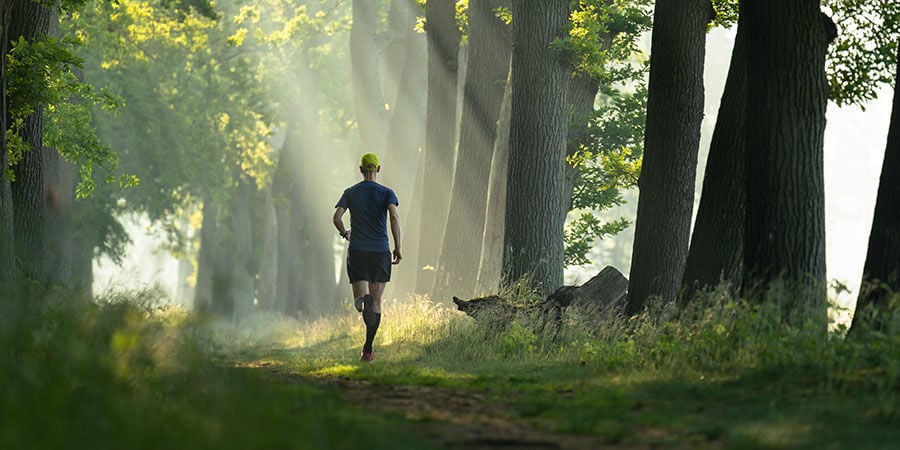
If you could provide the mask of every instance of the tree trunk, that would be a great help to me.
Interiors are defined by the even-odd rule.
[[[378,3],[370,0],[353,0],[352,7],[353,22],[350,35],[350,48],[354,104],[360,135],[360,151],[381,152],[386,143],[387,113],[384,107],[384,98],[381,88],[381,79],[379,69],[379,49],[377,45],[376,32]]]
[[[878,329],[883,328],[883,323],[891,298],[900,292],[900,190],[898,186],[900,182],[900,49],[898,49],[897,73],[892,112],[884,160],[880,180],[867,254],[860,291],[850,331],[858,329],[864,320],[871,320],[871,325]]]
[[[434,283],[434,270],[437,266],[448,209],[454,162],[454,150],[456,146],[457,84],[459,57],[460,34],[455,17],[455,0],[431,0],[426,9],[428,52],[428,90],[426,112],[426,139],[424,159],[424,183],[417,265],[421,268],[417,277],[416,290],[421,293],[429,292]]]
[[[12,5],[4,0],[0,5],[0,56],[0,95],[0,137],[0,282],[14,278],[15,274],[15,239],[13,223],[13,207],[10,181],[6,175],[6,171],[9,166],[6,132],[8,127],[7,106],[8,102],[7,93],[6,56],[8,52],[10,39],[9,34],[11,19]]]
[[[589,125],[594,112],[594,107],[599,87],[597,82],[585,73],[580,73],[570,79],[568,87],[569,109],[569,124],[566,155],[568,157],[576,154],[582,145],[586,144],[589,137]],[[567,163],[565,167],[564,190],[567,206],[563,212],[564,218],[572,206],[572,194],[578,179],[578,169]]]
[[[497,0],[471,0],[468,8],[469,28],[468,60],[465,79],[459,147],[451,200],[434,292],[439,299],[454,295],[471,296],[475,293],[485,222],[489,180],[498,120],[508,74],[511,49],[505,23],[495,15],[494,10],[507,2]]]
[[[507,82],[504,92],[497,130],[494,153],[491,167],[490,184],[487,202],[487,214],[485,223],[484,240],[480,259],[477,289],[482,292],[498,292],[501,276],[504,239],[506,203],[506,191],[508,176],[509,144],[511,109],[511,84],[507,73]]]
[[[694,195],[695,177],[704,104],[703,74],[707,25],[715,14],[709,0],[656,0],[651,48],[651,63],[642,172],[639,181],[639,195],[627,306],[627,314],[634,314],[642,310],[649,296],[658,296],[665,300],[674,300],[680,287],[688,251]]]
[[[789,320],[795,311],[798,320],[826,324],[824,188],[823,163],[824,130],[828,88],[824,68],[827,45],[836,35],[834,24],[820,12],[818,0],[786,2],[775,0],[742,1],[742,9],[748,28],[748,101],[746,117],[746,164],[747,175],[743,289],[752,298],[762,299],[761,295],[777,284],[786,289],[779,294],[786,307],[785,313]]]
[[[745,129],[745,119],[747,100],[747,75],[746,42],[747,28],[742,15],[740,17],[729,69],[711,142],[706,167],[702,191],[682,284],[682,300],[689,301],[694,294],[703,289],[714,287],[723,282],[728,284],[733,295],[739,292],[741,284],[743,253],[745,154],[746,150]]]
[[[562,285],[564,253],[563,235],[565,200],[563,191],[567,128],[567,91],[570,68],[563,54],[551,44],[567,33],[569,5],[568,0],[549,0],[544,2],[514,2],[514,15],[512,66],[512,103],[510,133],[510,147],[503,261],[503,274],[505,283],[513,283],[525,277],[532,289],[541,294],[551,293]]]
[[[43,148],[42,126],[43,122],[43,105],[37,105],[34,113],[26,119],[22,133],[23,140],[32,148],[14,168],[16,180],[11,186],[15,251],[24,275],[44,284],[55,281],[51,274],[54,270],[50,262],[50,249],[45,240],[51,208],[58,206],[59,197],[58,186],[54,197],[49,189],[50,184],[46,178],[44,164],[54,162],[52,157]],[[34,42],[49,32],[51,22],[55,15],[54,9],[44,7],[39,3],[28,0],[12,0],[8,37],[11,41],[21,36],[30,42]]]
[[[262,230],[262,248],[259,275],[259,284],[258,293],[260,310],[276,311],[278,263],[278,246],[279,226],[276,207],[274,202],[272,188],[269,188],[266,193],[263,211]]]
[[[255,187],[251,182],[245,179],[236,180],[236,184],[232,193],[230,216],[230,224],[232,240],[228,253],[231,263],[229,267],[229,276],[231,280],[229,296],[232,298],[233,312],[232,320],[237,322],[252,315],[255,310],[254,300],[255,296],[254,285],[256,273],[254,261],[253,246],[253,233],[250,209]]]
[[[217,208],[211,199],[203,202],[202,215],[202,221],[200,233],[200,244],[197,267],[197,282],[194,294],[193,310],[203,313],[212,311],[214,264],[217,256],[215,250],[217,238],[216,226],[217,218]]]
[[[421,195],[420,190],[414,189],[420,170],[421,150],[424,145],[427,89],[427,50],[425,37],[415,30],[416,15],[421,9],[413,3],[408,9],[408,15],[404,25],[406,33],[402,49],[401,73],[399,83],[402,88],[398,91],[393,105],[389,123],[388,144],[383,158],[387,165],[381,175],[385,184],[391,187],[396,193],[401,202],[400,207],[403,229],[403,241],[407,244],[403,263],[394,269],[391,285],[395,292],[415,292],[417,265],[417,253],[409,250],[418,242],[419,232],[418,199]],[[393,0],[404,4],[410,0]]]

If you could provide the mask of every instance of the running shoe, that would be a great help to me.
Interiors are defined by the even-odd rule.
[[[361,297],[357,297],[354,301],[354,305],[355,309],[359,312],[363,311],[364,300],[365,296],[359,296]]]
[[[367,362],[371,362],[374,358],[374,351],[363,351],[361,356],[360,361]]]

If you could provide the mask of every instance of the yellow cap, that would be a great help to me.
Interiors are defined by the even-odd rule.
[[[366,153],[362,155],[360,162],[360,168],[369,171],[375,171],[380,165],[378,157],[373,153]]]

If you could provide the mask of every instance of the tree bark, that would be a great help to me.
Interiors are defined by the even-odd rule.
[[[389,121],[388,143],[383,160],[387,165],[381,175],[385,183],[395,191],[401,202],[400,207],[403,226],[403,240],[407,245],[403,263],[394,268],[391,285],[395,292],[414,292],[416,287],[417,263],[417,252],[409,251],[419,238],[418,215],[421,193],[416,187],[416,181],[420,172],[421,150],[424,145],[427,89],[427,46],[425,36],[415,30],[417,15],[421,10],[418,5],[410,4],[406,11],[407,15],[400,28],[405,28],[405,37],[401,46],[402,54],[391,60],[400,60],[399,74],[399,84],[402,88],[397,91]],[[407,0],[394,0],[394,3],[412,3]]]
[[[0,95],[0,137],[0,282],[14,278],[15,274],[15,239],[13,223],[13,207],[10,181],[6,174],[9,164],[6,131],[8,127],[7,106],[7,61],[6,56],[8,52],[10,39],[9,30],[11,22],[11,3],[3,0],[0,4],[0,56]]]
[[[747,28],[742,14],[739,21],[727,77],[710,146],[705,172],[702,192],[683,278],[681,299],[686,302],[700,290],[716,286],[720,283],[727,283],[733,295],[740,291],[743,264],[744,192],[746,142],[745,137],[745,120],[747,100],[747,67],[746,42]]]
[[[900,293],[900,190],[898,186],[900,182],[900,48],[898,51],[897,74],[887,142],[866,258],[860,290],[850,331],[858,329],[864,321],[871,321],[869,325],[881,330],[892,297]]]
[[[582,145],[586,144],[589,136],[589,124],[594,112],[594,107],[599,87],[598,83],[585,73],[580,73],[570,79],[568,88],[569,108],[569,124],[566,157],[572,156],[576,154]],[[574,188],[578,181],[578,170],[567,162],[565,166],[564,190],[567,201],[563,214],[565,218],[572,206],[572,195]]]
[[[197,282],[194,294],[193,309],[202,313],[211,312],[213,301],[213,287],[214,265],[217,256],[215,250],[217,238],[217,207],[210,199],[203,202],[202,215],[202,221],[200,233],[200,246],[198,254]]]
[[[429,292],[434,283],[434,270],[437,266],[448,210],[454,163],[454,151],[456,146],[457,94],[457,83],[461,34],[456,23],[455,12],[455,0],[430,0],[426,9],[428,52],[428,91],[426,111],[426,131],[424,161],[424,179],[420,234],[418,245],[418,265],[421,269],[417,277],[416,290],[421,293]]]
[[[386,144],[387,112],[384,107],[384,98],[381,87],[381,80],[379,68],[379,56],[380,50],[377,45],[376,32],[378,3],[370,0],[353,0],[352,7],[353,22],[350,35],[350,47],[354,105],[360,133],[360,152],[382,152]]]
[[[279,226],[272,188],[267,189],[263,210],[262,231],[262,248],[259,275],[259,284],[258,293],[260,310],[276,311],[278,264],[278,246]]]
[[[24,275],[40,283],[47,284],[63,282],[65,278],[60,258],[64,239],[60,229],[63,212],[63,198],[68,192],[60,186],[59,169],[60,159],[55,150],[43,148],[43,105],[36,105],[34,113],[26,119],[21,138],[32,147],[13,169],[17,181],[11,184],[13,216],[13,230],[16,255]],[[51,26],[56,20],[56,8],[47,8],[38,3],[27,0],[14,0],[11,5],[12,9],[8,37],[12,39],[21,36],[31,43],[51,32]]]
[[[480,260],[477,286],[480,292],[498,292],[501,278],[505,223],[507,175],[508,173],[510,122],[511,114],[511,84],[507,73],[507,80],[498,123],[490,177],[490,184],[487,203],[487,214],[485,224],[484,238]]]
[[[468,57],[463,96],[460,139],[449,213],[446,225],[434,293],[439,299],[459,294],[468,298],[475,293],[485,222],[489,180],[498,120],[509,69],[511,49],[505,23],[495,15],[494,10],[508,2],[497,0],[471,0],[469,4]]]
[[[762,295],[775,285],[788,289],[779,294],[786,307],[785,314],[790,319],[796,311],[798,321],[826,324],[824,188],[823,149],[828,85],[824,73],[825,56],[828,44],[836,34],[834,24],[820,12],[818,0],[785,2],[777,0],[742,1],[742,9],[748,28],[748,100],[746,117],[747,171],[743,290],[752,298],[762,301]]]
[[[642,310],[649,296],[658,296],[665,300],[674,300],[680,287],[688,251],[694,194],[695,177],[704,104],[703,74],[707,25],[715,14],[709,0],[656,0],[651,47],[651,62],[642,172],[639,181],[639,196],[626,313],[635,314]]]
[[[568,77],[571,69],[563,54],[552,46],[553,41],[564,36],[568,25],[569,2],[565,0],[549,0],[542,2],[514,2],[513,11],[512,95],[510,135],[510,148],[503,262],[503,275],[505,283],[514,283],[524,278],[530,287],[540,294],[550,293],[562,286],[564,253],[563,235],[565,200],[564,195],[564,172],[568,118],[567,111]]]
[[[233,309],[232,319],[236,322],[252,315],[255,310],[254,300],[255,294],[255,277],[258,272],[255,268],[253,246],[253,230],[250,210],[255,188],[251,181],[236,176],[236,181],[232,195],[230,213],[230,224],[232,240],[232,244],[228,253],[231,263],[228,268],[231,288],[228,294],[232,299]]]

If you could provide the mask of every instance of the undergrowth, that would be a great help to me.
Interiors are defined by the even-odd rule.
[[[4,286],[0,310],[0,393],[0,449],[263,449],[268,448],[291,449],[423,448],[428,446],[410,437],[400,417],[373,417],[343,404],[334,393],[312,383],[275,383],[258,370],[241,367],[222,357],[227,347],[219,344],[215,331],[222,329],[214,321],[158,304],[159,293],[131,292],[96,298],[64,289],[45,289],[26,283]],[[346,432],[365,428],[385,430],[373,435]]]
[[[423,448],[399,417],[374,416],[344,405],[334,393],[308,380],[323,376],[361,378],[378,383],[439,385],[492,392],[498,401],[510,404],[523,417],[551,430],[604,435],[614,442],[666,445],[700,437],[698,443],[725,440],[730,447],[810,447],[845,438],[841,426],[858,427],[851,439],[868,439],[868,444],[898,439],[900,376],[900,314],[881,317],[882,329],[853,331],[786,324],[779,304],[754,304],[732,300],[724,289],[706,293],[685,307],[656,303],[634,318],[610,313],[598,321],[567,314],[558,326],[548,326],[535,307],[535,296],[515,289],[504,293],[506,301],[520,309],[514,317],[482,315],[476,320],[422,295],[384,302],[374,364],[357,362],[365,325],[349,304],[342,313],[312,320],[260,312],[236,325],[161,305],[153,292],[132,292],[95,298],[75,292],[20,283],[2,290],[7,294],[0,303],[0,401],[0,448],[336,448]],[[257,366],[274,367],[306,378],[307,382],[277,383]],[[372,426],[387,431],[363,436],[345,430]],[[647,426],[669,430],[664,438],[646,436]],[[806,440],[784,438],[801,430]]]

